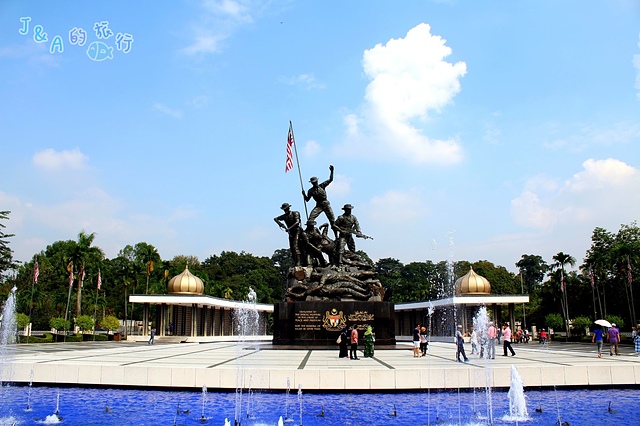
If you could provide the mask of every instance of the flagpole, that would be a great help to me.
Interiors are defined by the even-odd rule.
[[[294,150],[296,159],[296,163],[298,167],[299,177],[301,188],[304,193],[304,187],[302,179],[301,172],[298,155],[297,150],[297,144],[295,143],[295,139],[292,125],[292,121],[290,119],[290,130],[292,137],[294,141],[293,146],[294,144]],[[303,202],[305,210],[306,219],[308,220],[309,214],[308,216],[308,211],[306,201],[303,196]]]
[[[95,342],[96,328],[97,308],[97,303],[101,278],[100,275],[100,270],[99,270],[97,287],[94,308],[94,318],[93,339]]]
[[[65,313],[65,327],[68,320],[68,312],[70,301],[70,297],[73,284],[73,264],[71,261],[70,266],[70,282],[68,292],[68,296],[66,308]],[[64,342],[66,342],[66,338],[67,332],[65,329],[64,340]]]
[[[29,322],[28,326],[29,330],[27,335],[27,343],[29,343],[29,339],[28,337],[31,336],[32,320],[32,311],[33,297],[35,284],[38,278],[39,274],[39,267],[37,261],[37,256],[36,256],[34,268],[34,273],[32,283],[32,288],[29,307]]]

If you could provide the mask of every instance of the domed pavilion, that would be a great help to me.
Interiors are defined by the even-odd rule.
[[[222,336],[233,336],[237,334],[234,324],[234,314],[237,309],[247,309],[247,303],[239,301],[216,298],[204,294],[205,288],[203,281],[189,271],[186,265],[184,271],[170,279],[167,284],[167,294],[149,294],[143,295],[135,294],[129,295],[129,302],[137,304],[143,304],[143,321],[137,321],[130,332],[135,340],[136,334],[140,336],[140,340],[146,340],[151,328],[156,328],[156,336],[167,340],[192,341],[218,340]],[[273,312],[273,305],[259,304],[251,304],[258,311],[259,317],[260,329],[252,332],[263,336],[267,335],[267,324],[266,315]],[[155,306],[155,315],[152,315],[152,306]],[[177,336],[170,339],[166,336]]]
[[[515,330],[515,306],[529,302],[529,295],[491,295],[491,284],[488,279],[476,273],[471,266],[468,272],[456,280],[452,290],[453,296],[439,299],[418,302],[395,304],[396,336],[411,336],[412,331],[416,324],[429,325],[432,341],[449,341],[454,334],[458,324],[463,326],[463,333],[468,332],[473,325],[473,319],[480,307],[485,306],[496,323],[509,322]],[[505,304],[508,308],[508,318],[502,318],[502,308]]]

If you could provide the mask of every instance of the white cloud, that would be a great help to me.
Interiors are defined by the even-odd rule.
[[[350,194],[351,190],[352,178],[341,174],[336,173],[333,181],[330,187],[331,197],[339,198],[343,199]]]
[[[256,15],[259,15],[266,4],[256,0],[204,0],[199,3],[200,9],[197,22],[191,24],[192,40],[189,45],[182,49],[183,53],[189,55],[198,55],[216,53],[222,49],[222,43],[242,26],[253,23]]]
[[[168,106],[162,103],[157,103],[153,104],[153,109],[161,112],[176,119],[181,119],[183,115],[182,111],[175,109],[171,108]]]
[[[312,74],[303,73],[293,77],[285,78],[282,81],[286,84],[294,86],[301,86],[307,90],[318,89],[325,89],[326,85],[316,80],[315,76]]]
[[[419,194],[417,190],[402,191],[392,190],[372,198],[367,209],[370,213],[371,220],[378,223],[378,225],[387,224],[397,227],[401,224],[406,226],[424,217],[428,212],[428,210]]]
[[[371,81],[366,89],[365,100],[359,115],[351,114],[344,117],[349,135],[346,141],[347,152],[387,159],[391,158],[407,160],[416,163],[440,163],[447,164],[459,162],[462,157],[462,148],[455,138],[441,140],[429,138],[416,123],[425,124],[446,106],[460,90],[460,78],[466,74],[465,62],[450,63],[445,60],[452,52],[442,37],[430,34],[430,25],[422,23],[410,30],[404,38],[389,40],[385,45],[379,44],[364,52],[363,61],[364,72]]]
[[[636,76],[635,87],[638,91],[637,93],[637,97],[640,98],[640,54],[635,54],[633,57],[632,61],[633,65],[636,70]],[[640,42],[639,40],[638,46],[640,49]],[[640,34],[639,37],[640,39]]]
[[[49,148],[35,153],[32,159],[34,166],[43,169],[51,171],[66,170],[78,170],[85,169],[88,158],[77,148],[70,150],[57,151],[51,148]]]
[[[543,147],[556,151],[566,149],[572,152],[581,152],[592,146],[607,146],[633,143],[640,138],[640,125],[633,122],[619,122],[607,127],[602,127],[594,125],[586,125],[576,128],[571,128],[563,129],[556,123],[549,123],[546,132],[550,134],[557,134],[564,131],[569,134],[543,141]]]
[[[640,193],[635,189],[640,188],[640,170],[618,160],[610,158],[603,160],[588,159],[582,164],[583,170],[575,174],[560,186],[548,185],[542,189],[547,192],[542,196],[540,192],[535,193],[533,188],[540,188],[539,183],[527,183],[528,189],[511,201],[511,211],[514,221],[522,226],[545,231],[556,231],[560,229],[586,228],[609,227],[616,229],[620,224],[637,220],[640,209]]]
[[[321,150],[321,148],[319,144],[315,141],[314,140],[310,140],[305,144],[304,149],[305,156],[309,157],[313,157],[317,155]]]

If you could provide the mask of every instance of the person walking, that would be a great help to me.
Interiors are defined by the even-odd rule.
[[[471,348],[472,348],[471,354],[478,354],[478,334],[474,326],[473,325],[470,337]]]
[[[351,340],[350,358],[353,360],[358,360],[357,354],[358,338],[358,332],[357,325],[354,325],[352,330],[351,333],[351,337],[350,342]]]
[[[364,334],[365,342],[364,357],[373,357],[374,355],[374,349],[375,335],[374,335],[372,330],[372,326],[368,326],[367,329]]]
[[[428,335],[425,327],[421,327],[420,332],[420,348],[421,356],[425,357],[427,352],[428,346]]]
[[[486,355],[487,359],[495,359],[495,352],[497,337],[497,329],[492,321],[490,322],[487,331],[488,342],[487,347],[487,353]]]
[[[503,356],[508,356],[507,352],[508,350],[510,351],[512,356],[515,356],[515,352],[512,347],[511,344],[512,333],[510,328],[508,324],[504,324],[502,332],[503,346],[504,351]]]
[[[348,344],[350,343],[350,339],[349,339],[347,327],[344,327],[340,334],[338,339],[339,341],[339,358],[347,358],[348,356]]]
[[[469,362],[469,360],[466,355],[464,347],[464,338],[462,332],[463,328],[462,325],[458,325],[457,330],[455,335],[457,347],[456,356],[457,362],[464,362],[460,360],[460,356],[461,354],[463,358],[465,363]]]
[[[152,328],[150,332],[150,337],[148,343],[148,344],[152,345],[154,344],[154,340],[156,332],[156,329],[154,328]]]
[[[610,356],[614,355],[619,356],[619,347],[620,333],[615,323],[612,323],[612,327],[609,328],[608,333],[608,338],[610,345]]]
[[[636,356],[640,356],[640,325],[638,325],[638,327],[636,329],[635,334],[633,337],[635,352]]]
[[[596,325],[596,327],[594,330],[592,338],[592,343],[596,343],[597,345],[597,354],[598,358],[602,358],[603,336],[603,330],[602,330],[600,325]]]
[[[413,346],[413,352],[414,358],[420,357],[420,325],[418,324],[417,323],[413,331],[413,340],[412,338]]]

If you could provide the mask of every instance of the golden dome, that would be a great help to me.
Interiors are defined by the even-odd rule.
[[[187,265],[184,271],[180,274],[172,278],[167,285],[168,294],[204,294],[204,285],[201,279],[190,273]]]
[[[455,294],[458,295],[483,294],[491,294],[491,286],[489,281],[485,278],[475,273],[472,268],[471,268],[467,274],[457,280],[455,284]]]

